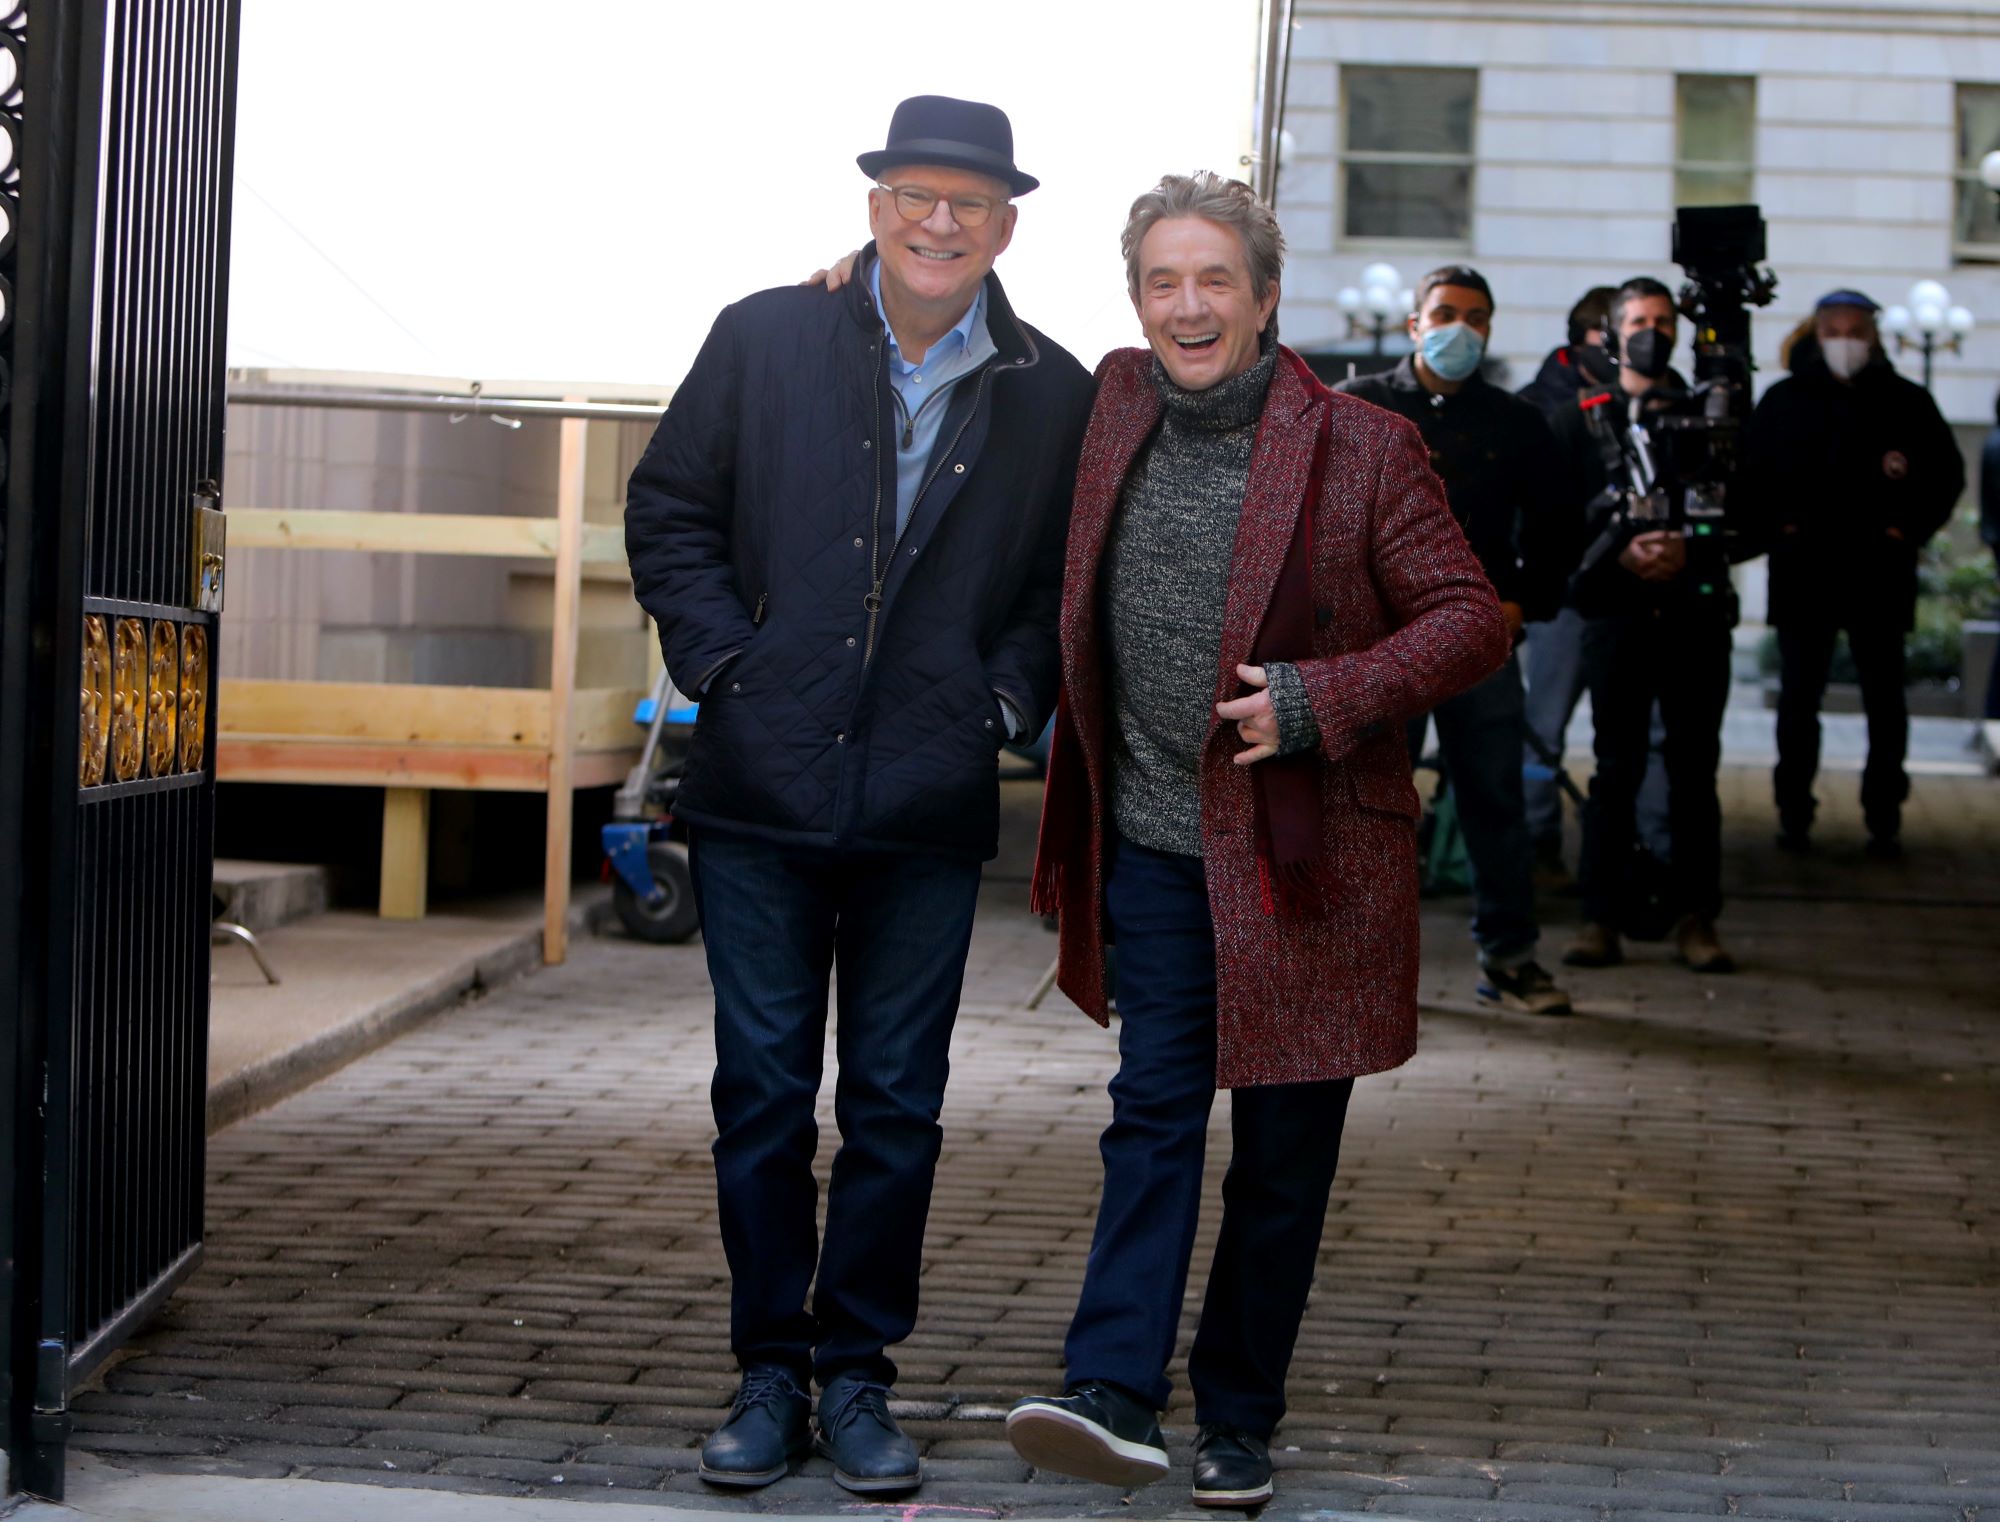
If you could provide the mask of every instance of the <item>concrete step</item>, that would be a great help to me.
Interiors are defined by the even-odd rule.
[[[214,862],[214,889],[226,902],[225,917],[253,931],[270,929],[329,909],[328,869],[318,865],[219,859]]]

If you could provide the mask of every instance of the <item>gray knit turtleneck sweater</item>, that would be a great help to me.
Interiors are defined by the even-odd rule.
[[[1159,851],[1200,856],[1199,760],[1212,715],[1229,573],[1256,429],[1276,360],[1275,344],[1267,341],[1255,366],[1204,391],[1186,391],[1172,382],[1156,359],[1152,376],[1164,403],[1162,422],[1127,478],[1107,545],[1101,584],[1101,627],[1106,633],[1111,674],[1111,798],[1113,823],[1125,838]],[[1317,744],[1319,735],[1295,667],[1267,666],[1285,754]]]

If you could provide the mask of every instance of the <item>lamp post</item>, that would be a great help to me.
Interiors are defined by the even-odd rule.
[[[1898,352],[1914,349],[1922,353],[1924,387],[1932,386],[1935,353],[1942,351],[1960,354],[1964,339],[1975,327],[1974,315],[1965,307],[1952,304],[1949,292],[1941,282],[1926,279],[1916,282],[1910,289],[1905,304],[1891,305],[1881,314],[1880,330],[1894,339]],[[2000,164],[1992,163],[2000,154],[1988,156],[1996,175],[2000,175]]]
[[[1408,314],[1414,303],[1414,292],[1403,286],[1400,274],[1391,264],[1379,262],[1364,268],[1361,288],[1346,287],[1337,294],[1337,303],[1347,318],[1349,339],[1365,333],[1370,337],[1374,354],[1379,356],[1383,350],[1383,342],[1394,321]]]

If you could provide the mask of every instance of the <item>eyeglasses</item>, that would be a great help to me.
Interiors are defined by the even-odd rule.
[[[954,221],[962,227],[970,229],[982,226],[988,221],[998,203],[988,198],[976,196],[954,196],[945,198],[929,188],[912,185],[897,187],[879,183],[875,187],[888,193],[901,217],[906,221],[920,222],[930,218],[940,199],[947,199]]]

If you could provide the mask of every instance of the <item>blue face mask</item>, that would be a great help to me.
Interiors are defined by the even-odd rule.
[[[1462,322],[1427,329],[1422,333],[1421,351],[1426,365],[1439,377],[1448,382],[1459,382],[1470,376],[1480,367],[1486,343],[1482,336]]]

